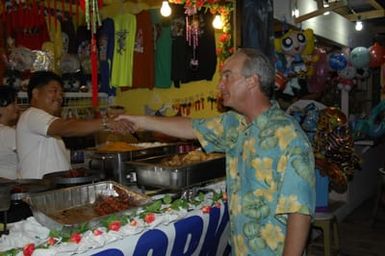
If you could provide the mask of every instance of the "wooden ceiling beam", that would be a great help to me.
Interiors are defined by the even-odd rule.
[[[357,21],[358,19],[363,20],[379,18],[381,18],[385,17],[385,11],[383,8],[382,10],[378,10],[362,12],[348,15],[345,15],[345,17],[351,21]]]
[[[294,19],[294,22],[297,24],[314,17],[321,15],[326,12],[329,11],[333,11],[335,10],[346,6],[346,4],[344,1],[340,1],[340,2],[331,3],[330,2],[329,7],[323,7],[317,10],[300,16]]]
[[[380,4],[375,0],[368,0],[369,4],[377,10],[382,10],[384,9],[381,4]]]

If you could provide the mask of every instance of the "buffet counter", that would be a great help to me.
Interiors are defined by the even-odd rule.
[[[186,205],[187,207],[176,209],[166,205],[165,211],[155,212],[148,220],[139,209],[134,216],[129,216],[128,221],[121,221],[121,226],[102,225],[85,230],[81,228],[78,232],[72,231],[70,239],[66,234],[50,230],[37,222],[35,218],[31,217],[26,220],[15,223],[9,225],[10,235],[3,235],[0,239],[0,255],[107,255],[160,255],[230,255],[230,249],[228,245],[229,231],[227,204],[225,197],[218,197],[225,189],[224,181],[220,181],[201,188],[208,192],[200,195],[200,199],[192,199],[195,203]],[[154,202],[165,195],[157,195],[153,197]],[[24,253],[27,249],[29,254]]]

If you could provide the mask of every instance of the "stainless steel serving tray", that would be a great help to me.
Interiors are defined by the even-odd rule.
[[[87,150],[93,154],[93,159],[105,160],[119,158],[119,159],[130,160],[142,159],[154,156],[168,155],[177,153],[179,143],[171,143],[173,144],[159,145],[161,146],[144,147],[136,150],[116,151],[101,151],[95,148]],[[140,147],[141,143],[136,144]],[[132,145],[136,145],[133,142]]]
[[[153,157],[146,159],[126,162],[127,169],[136,173],[137,185],[140,186],[162,188],[174,190],[180,190],[203,182],[226,176],[225,165],[225,155],[221,157],[196,163],[173,167],[167,166],[161,163],[162,160],[170,156],[163,156]]]
[[[87,222],[92,227],[97,225],[101,219],[105,218],[111,215],[127,214],[141,206],[145,205],[151,202],[151,199],[145,195],[131,190],[121,184],[111,181],[105,181],[96,183],[48,191],[46,192],[30,194],[25,200],[30,206],[34,216],[39,223],[51,229],[59,230],[68,227],[70,228],[79,226]],[[118,196],[117,190],[123,191],[133,201],[130,208],[122,211],[109,214],[110,215],[98,216],[92,212],[92,206],[99,196]],[[87,216],[74,221],[69,224],[61,218],[51,217],[57,215],[57,213],[72,209],[80,209],[85,209]]]

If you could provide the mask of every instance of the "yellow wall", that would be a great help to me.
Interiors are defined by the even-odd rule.
[[[201,81],[182,84],[180,88],[159,89],[157,88],[151,90],[149,89],[133,89],[122,92],[118,91],[115,103],[125,107],[127,113],[134,114],[145,114],[145,105],[148,105],[152,109],[156,110],[162,107],[162,105],[169,105],[170,107],[165,114],[169,116],[176,114],[171,105],[175,105],[188,102],[194,102],[199,98],[204,98],[204,109],[195,110],[193,104],[192,104],[190,117],[211,117],[217,115],[216,105],[213,103],[213,109],[211,109],[211,103],[206,99],[210,96],[215,97],[218,91],[217,89],[218,77],[217,72],[211,81]]]
[[[217,94],[218,75],[216,73],[212,81],[199,81],[181,85],[181,88],[160,89],[156,88],[151,90],[147,89],[132,89],[122,92],[117,88],[117,95],[114,103],[125,107],[127,113],[134,114],[145,114],[145,105],[148,105],[152,109],[156,110],[165,105],[170,107],[165,114],[169,116],[176,114],[171,105],[175,105],[188,102],[193,102],[200,98],[204,97],[204,109],[195,110],[193,105],[190,109],[191,113],[188,117],[209,117],[217,115],[216,105],[213,102],[213,109],[211,109],[211,103],[207,101],[207,96],[215,97]],[[105,6],[101,11],[102,18],[110,17],[123,12],[137,13],[144,9],[149,9],[148,5],[129,2],[122,3],[121,1],[112,1],[110,5]]]

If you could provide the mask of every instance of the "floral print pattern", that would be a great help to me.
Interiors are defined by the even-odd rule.
[[[313,215],[315,207],[315,182],[314,159],[311,146],[306,136],[296,121],[280,109],[276,102],[272,102],[273,106],[248,124],[243,116],[233,111],[229,111],[211,119],[193,119],[193,128],[202,146],[208,152],[226,152],[227,175],[226,179],[230,216],[230,224],[233,255],[282,255],[286,232],[287,214],[292,213],[297,213]]]

